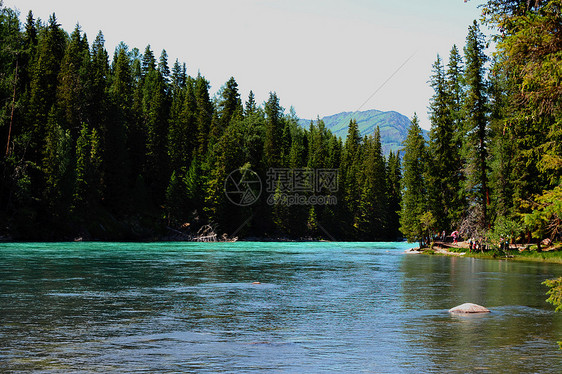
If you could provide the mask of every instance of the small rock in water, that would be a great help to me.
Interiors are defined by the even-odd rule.
[[[482,306],[476,304],[470,303],[466,303],[461,305],[460,305],[449,310],[449,313],[457,313],[461,314],[466,313],[488,313],[491,311],[490,310]]]

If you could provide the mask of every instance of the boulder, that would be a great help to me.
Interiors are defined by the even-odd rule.
[[[449,310],[449,313],[461,314],[474,313],[488,313],[491,311],[490,310],[482,306],[476,304],[470,303],[465,303],[463,304],[455,307]]]

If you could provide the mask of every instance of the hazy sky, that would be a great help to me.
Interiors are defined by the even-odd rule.
[[[211,82],[213,94],[232,76],[237,80],[243,100],[252,89],[259,104],[267,99],[269,91],[276,91],[286,109],[293,105],[298,116],[309,119],[346,111],[374,109],[397,111],[409,117],[417,111],[422,127],[428,128],[427,107],[432,91],[427,84],[437,53],[446,59],[453,44],[463,49],[469,24],[480,17],[479,0],[399,0],[221,0],[181,1],[161,0],[152,2],[109,0],[4,0],[5,6],[18,8],[23,20],[30,9],[35,17],[46,21],[54,11],[59,22],[70,33],[78,22],[92,43],[99,30],[103,32],[110,57],[120,40],[143,51],[148,43],[157,57],[166,48],[171,66],[176,58],[185,63],[191,76],[199,71]],[[376,94],[372,96],[398,69],[400,69]]]

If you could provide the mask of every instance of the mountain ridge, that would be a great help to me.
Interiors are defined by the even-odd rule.
[[[349,123],[351,119],[356,119],[361,136],[369,135],[374,133],[376,126],[379,126],[381,137],[381,143],[385,156],[391,151],[396,152],[403,148],[402,143],[406,138],[408,130],[412,124],[409,118],[398,112],[394,111],[382,111],[375,109],[352,112],[342,112],[320,118],[332,133],[342,138],[346,137]],[[310,124],[311,120],[304,119],[300,119],[298,124],[306,128]],[[428,131],[422,129],[424,137],[428,138]],[[317,119],[312,121],[316,123]]]

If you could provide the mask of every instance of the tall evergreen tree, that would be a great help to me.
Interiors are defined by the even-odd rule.
[[[454,97],[455,89],[459,82],[447,82],[443,66],[439,57],[433,66],[433,75],[431,79],[431,84],[434,90],[434,94],[429,104],[431,125],[429,150],[432,161],[428,165],[428,196],[432,213],[437,218],[438,230],[449,230],[453,222],[458,223],[463,209],[459,198],[460,190],[460,173],[461,169],[459,151],[456,145],[455,133],[456,127],[455,118],[456,114],[455,110],[457,98]],[[455,53],[453,48],[452,57],[454,59]],[[452,91],[447,88],[453,87]]]
[[[109,110],[109,100],[108,96],[109,80],[109,57],[105,47],[104,35],[100,31],[93,42],[91,50],[91,62],[89,74],[89,92],[87,96],[89,104],[88,108],[87,121],[99,134],[102,138],[107,133],[107,125],[108,121],[107,114]],[[103,148],[103,138],[99,147]]]
[[[152,69],[146,74],[143,84],[143,127],[146,134],[146,157],[145,172],[146,180],[152,188],[154,201],[157,202],[163,195],[168,179],[168,162],[166,145],[168,141],[168,124],[169,102],[166,92],[166,84],[162,75],[158,70]]]
[[[230,125],[231,121],[241,118],[243,110],[240,97],[238,90],[238,85],[235,79],[231,77],[220,90],[217,106],[217,112],[218,118],[213,123],[211,131],[211,137],[215,138],[219,138],[227,127]]]
[[[449,112],[451,117],[453,134],[452,139],[452,149],[448,183],[450,187],[450,191],[457,191],[454,195],[450,196],[451,200],[447,216],[452,225],[458,225],[460,222],[466,209],[466,201],[465,192],[463,188],[463,167],[462,150],[465,134],[463,123],[464,75],[463,62],[459,52],[457,46],[453,45],[449,57],[446,74],[446,86]]]
[[[31,83],[30,112],[29,110],[30,121],[33,125],[33,142],[31,146],[32,161],[37,162],[44,146],[43,142],[46,137],[46,129],[47,117],[51,110],[56,104],[58,77],[60,70],[61,62],[64,56],[66,41],[66,34],[60,27],[54,14],[49,17],[48,25],[42,30],[40,35],[37,53],[37,61],[34,67],[33,76]]]
[[[89,208],[96,206],[101,195],[101,155],[100,140],[98,132],[95,128],[90,131],[87,125],[83,124],[80,134],[76,142],[76,161],[74,173],[75,177],[73,196],[73,210],[78,216],[81,219],[87,218],[90,213]]]
[[[145,49],[144,53],[142,56],[141,71],[142,77],[146,76],[149,72],[156,69],[156,61],[153,53],[151,49],[150,45],[147,45]]]
[[[509,101],[509,95],[505,95],[510,91],[510,84],[507,75],[496,61],[492,66],[490,73],[490,152],[491,159],[490,170],[491,206],[493,211],[490,217],[492,221],[494,215],[500,216],[506,218],[512,217],[515,212],[515,204],[513,200],[514,192],[513,180],[517,179],[513,171],[513,155],[517,153],[515,146],[516,142],[505,119],[509,117],[510,108]]]
[[[266,123],[266,130],[264,144],[264,156],[265,164],[270,167],[281,167],[281,146],[280,141],[282,137],[283,127],[283,109],[280,105],[278,95],[274,92],[270,92],[269,98],[265,105]]]
[[[426,189],[425,173],[427,160],[427,151],[424,138],[416,115],[414,116],[406,138],[404,142],[403,172],[402,185],[402,197],[400,217],[400,229],[409,242],[418,241],[422,242],[424,236],[422,224],[420,218],[427,212]]]
[[[386,237],[388,233],[388,214],[387,210],[388,206],[386,165],[382,152],[379,126],[377,126],[374,135],[369,136],[365,144],[365,155],[362,164],[361,171],[361,187],[359,205],[359,215],[357,219],[357,225],[360,235],[363,240],[380,240]]]
[[[401,167],[401,162],[399,152],[393,153],[392,150],[389,154],[386,167],[387,167],[387,186],[388,206],[387,210],[388,218],[388,239],[394,240],[401,237],[399,216],[400,208],[400,203],[402,198],[401,185],[402,174]]]
[[[356,120],[352,119],[349,124],[348,131],[343,151],[342,162],[340,169],[342,178],[344,212],[342,214],[343,219],[349,226],[350,235],[355,235],[352,231],[355,226],[357,217],[359,216],[359,202],[361,193],[360,188],[361,184],[359,179],[362,159],[362,142]]]
[[[247,117],[255,113],[257,108],[253,91],[250,91],[247,102],[245,104],[244,115]]]
[[[214,110],[214,108],[209,95],[210,83],[199,73],[194,82],[194,91],[197,108],[196,116],[197,132],[197,156],[199,159],[203,159],[207,151],[209,143],[209,136]]]
[[[103,135],[104,139],[104,157],[105,161],[104,170],[106,189],[105,199],[109,208],[121,210],[128,201],[128,187],[131,183],[130,179],[132,173],[130,160],[126,145],[130,138],[126,135],[130,128],[132,93],[132,82],[130,61],[126,46],[122,44],[116,49],[111,85],[108,90],[111,103],[111,113]]]
[[[56,117],[54,107],[50,112],[48,118],[45,143],[42,162],[44,173],[46,177],[46,187],[44,191],[44,197],[50,218],[55,221],[65,218],[71,207],[74,182],[73,179],[73,146],[70,131],[62,128],[56,121]]]
[[[168,55],[165,49],[163,49],[160,56],[158,64],[158,70],[166,83],[167,83],[170,76],[170,71],[168,63]]]
[[[486,64],[487,58],[484,52],[484,37],[476,21],[469,28],[465,49],[466,68],[465,72],[466,94],[464,103],[465,123],[465,131],[466,135],[463,152],[466,160],[465,169],[465,176],[467,196],[469,200],[469,209],[481,212],[478,222],[478,226],[483,229],[487,227],[487,211],[489,203],[488,174],[488,132],[487,101]]]
[[[36,54],[38,42],[38,32],[36,22],[34,19],[32,11],[30,10],[27,16],[25,25],[24,26],[24,33],[23,37],[24,41],[21,62],[22,60],[20,75],[21,86],[23,87],[23,91],[28,91],[32,76],[31,67],[34,61]]]
[[[186,67],[185,62],[182,66],[177,58],[172,68],[171,75],[171,83],[172,97],[175,99],[178,94],[186,87],[187,83],[187,78]]]
[[[88,43],[85,35],[82,36],[80,26],[76,25],[66,49],[65,54],[61,63],[61,68],[58,78],[59,82],[57,88],[57,105],[61,112],[61,118],[64,124],[64,128],[69,129],[75,140],[78,136],[81,125],[87,118],[87,114],[86,110],[89,100],[87,96],[90,92],[90,88],[88,80],[88,74],[90,71],[90,53]]]

